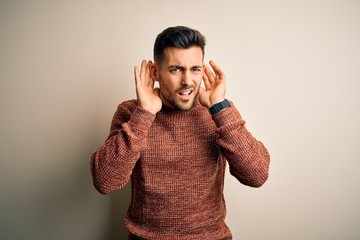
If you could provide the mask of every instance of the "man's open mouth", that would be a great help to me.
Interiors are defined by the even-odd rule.
[[[185,90],[187,91],[181,91],[177,94],[185,96],[189,95],[194,91],[190,90]]]

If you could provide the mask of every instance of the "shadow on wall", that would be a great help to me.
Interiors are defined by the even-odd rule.
[[[89,168],[89,152],[94,148],[91,143],[83,153],[81,149],[71,153],[69,158],[66,152],[56,154],[46,159],[47,161],[52,163],[42,168],[40,172],[24,179],[21,186],[14,185],[14,190],[3,197],[0,202],[0,207],[2,216],[0,219],[0,240],[7,240],[30,239],[44,240],[49,239],[56,240],[67,239],[90,240],[116,240],[127,239],[127,232],[124,226],[123,220],[130,202],[131,192],[130,184],[128,184],[122,189],[108,196],[103,196],[94,189],[91,178]],[[54,165],[61,162],[65,164],[62,165]]]
[[[131,183],[129,182],[128,184],[124,186],[125,187],[121,189],[116,192],[112,193],[111,196],[110,228],[110,239],[113,240],[126,240],[128,236],[128,233],[124,225],[124,218],[126,214],[131,198]]]

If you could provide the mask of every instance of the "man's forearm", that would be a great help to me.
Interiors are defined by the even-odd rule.
[[[119,124],[116,118],[112,123],[121,126],[121,128],[112,130],[111,135],[102,146],[98,148],[91,158],[91,171],[94,185],[99,192],[103,194],[109,194],[123,187],[129,180],[135,165],[140,156],[140,153],[146,141],[148,132],[154,117],[149,113],[137,107],[132,115],[130,120],[125,123]]]
[[[243,184],[253,187],[260,187],[265,183],[268,177],[270,158],[268,151],[262,143],[253,137],[251,133],[245,128],[245,121],[241,118],[240,114],[233,105],[231,107],[224,109],[215,116],[213,118],[218,128],[219,137],[218,142],[226,159],[228,160],[231,174],[237,178]]]

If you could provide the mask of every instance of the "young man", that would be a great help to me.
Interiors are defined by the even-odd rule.
[[[245,127],[245,122],[233,104],[225,99],[226,78],[224,72],[211,60],[210,67],[203,63],[205,38],[196,30],[180,26],[166,29],[156,37],[154,49],[154,62],[143,60],[140,69],[135,65],[134,71],[136,86],[137,100],[130,100],[120,104],[113,118],[109,136],[105,142],[91,157],[91,171],[95,188],[102,194],[109,194],[121,188],[131,179],[132,189],[132,198],[125,220],[126,226],[130,234],[129,239],[155,239],[174,240],[188,239],[205,240],[232,239],[231,233],[225,222],[226,211],[223,193],[225,168],[227,161],[231,173],[243,184],[253,187],[260,187],[268,178],[270,157],[264,145],[253,137]],[[156,80],[159,84],[159,88],[153,87]],[[205,88],[200,86],[203,81]]]

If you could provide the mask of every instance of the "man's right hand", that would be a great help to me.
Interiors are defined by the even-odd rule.
[[[138,103],[139,106],[144,109],[151,112],[151,113],[155,114],[160,111],[162,106],[162,102],[160,96],[160,88],[154,88],[154,81],[150,75],[150,67],[153,63],[150,61],[142,60],[140,72],[138,66],[134,66],[134,70],[136,87],[136,91]]]

